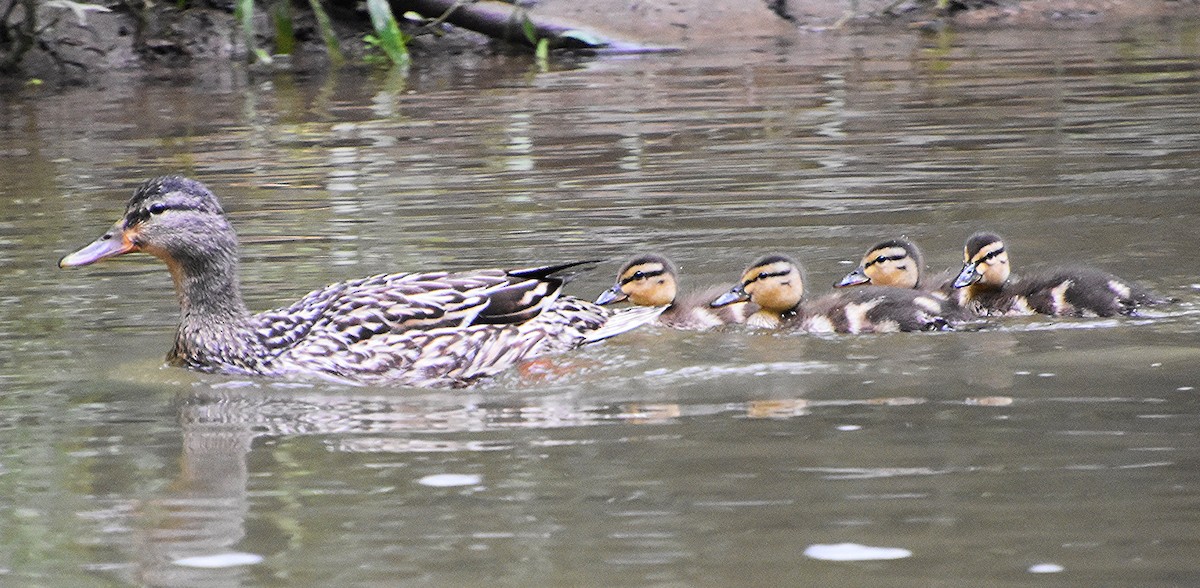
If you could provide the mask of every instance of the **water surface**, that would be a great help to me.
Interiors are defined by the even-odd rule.
[[[247,76],[235,66],[200,77],[118,75],[98,87],[5,99],[0,112],[0,584],[61,586],[726,585],[1186,585],[1199,582],[1200,478],[1198,471],[1200,286],[1194,252],[1200,215],[1200,52],[1194,25],[1048,33],[974,33],[942,38],[801,36],[780,41],[716,44],[707,52],[587,61],[539,74],[529,61],[510,57],[418,66],[409,79],[372,71]],[[1018,319],[958,332],[848,337],[779,336],[733,329],[698,334],[648,329],[519,370],[468,391],[381,389],[227,378],[161,367],[178,316],[167,273],[152,258],[130,258],[66,273],[53,263],[110,226],[135,184],[165,172],[203,179],[221,196],[241,237],[247,303],[257,310],[281,305],[330,282],[386,271],[521,265],[595,257],[613,260],[569,287],[589,299],[608,286],[621,260],[644,248],[664,251],[678,262],[688,286],[730,281],[756,255],[781,250],[802,259],[816,293],[847,272],[870,243],[902,233],[919,241],[935,271],[959,264],[963,239],[980,228],[1004,233],[1017,269],[1061,262],[1091,262],[1181,300],[1134,319]]]

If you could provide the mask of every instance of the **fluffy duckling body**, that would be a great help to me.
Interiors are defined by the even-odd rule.
[[[969,237],[964,248],[964,267],[952,285],[958,290],[957,299],[961,306],[982,315],[1019,315],[1042,314],[1057,316],[1109,316],[1135,314],[1139,307],[1161,304],[1168,300],[1139,285],[1098,269],[1087,267],[1058,267],[1018,278],[1012,277],[1008,253],[1002,239],[993,233],[981,232]]]
[[[678,292],[678,272],[674,264],[664,256],[656,254],[646,254],[633,257],[618,272],[616,283],[597,298],[596,303],[602,305],[625,301],[640,306],[666,307],[658,319],[660,324],[677,329],[702,330],[729,324],[744,323],[748,317],[757,307],[748,302],[732,304],[718,308],[711,307],[709,303],[728,290],[727,286],[715,286],[680,296]]]
[[[511,270],[492,269],[460,273],[436,272],[391,274],[338,283],[313,292],[290,306],[255,314],[246,310],[239,287],[237,237],[215,196],[200,182],[172,175],[148,181],[138,188],[128,203],[124,216],[96,241],[59,261],[61,267],[81,266],[133,252],[149,253],[167,263],[182,311],[175,344],[168,357],[169,363],[203,371],[280,377],[297,375],[320,376],[348,383],[462,387],[499,372],[520,361],[602,339],[655,320],[658,309],[632,309],[616,312],[560,294],[566,279],[561,274],[579,263]]]
[[[867,333],[905,331],[938,330],[949,327],[954,314],[945,300],[915,290],[878,286],[871,286],[831,293],[811,302],[804,302],[803,269],[788,256],[770,255],[760,259],[745,270],[739,284],[712,303],[715,307],[747,299],[761,308],[747,319],[747,325],[769,328],[793,328],[816,333]]]

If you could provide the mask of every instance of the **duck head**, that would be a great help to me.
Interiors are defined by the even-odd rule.
[[[863,257],[858,267],[833,286],[840,288],[867,284],[911,289],[918,287],[923,276],[924,268],[923,256],[917,246],[907,239],[901,238],[881,242],[871,247]]]
[[[237,276],[238,260],[237,237],[216,197],[200,182],[177,176],[164,176],[147,181],[136,189],[126,206],[124,215],[94,242],[60,259],[59,266],[65,268],[84,266],[130,253],[143,252],[159,258],[168,266],[184,313],[190,309],[239,314],[244,313]]]
[[[596,303],[602,305],[628,300],[635,305],[644,306],[665,306],[673,303],[677,294],[677,272],[673,263],[662,255],[648,254],[632,258],[619,271],[616,283],[597,298]]]
[[[798,263],[786,256],[777,254],[763,257],[752,264],[745,270],[739,283],[729,291],[710,303],[712,307],[719,307],[748,300],[758,305],[763,311],[780,316],[794,312],[803,297],[803,273]]]
[[[176,176],[166,176],[147,181],[138,188],[128,202],[123,216],[111,228],[90,244],[60,260],[58,265],[63,268],[84,266],[132,252],[145,252],[161,259],[169,265],[192,262],[198,257],[218,256],[236,252],[236,236],[215,196],[200,182]]]
[[[981,232],[969,236],[964,248],[964,267],[953,283],[954,288],[962,288],[973,285],[994,288],[1002,286],[1010,276],[1009,258],[1002,240],[999,236],[992,233]]]

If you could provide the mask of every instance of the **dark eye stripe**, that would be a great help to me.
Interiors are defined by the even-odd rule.
[[[637,280],[660,276],[666,273],[665,269],[656,270],[647,272],[636,272],[631,276],[620,281],[621,286]]]
[[[781,271],[766,273],[768,272],[761,273],[750,279],[743,282],[743,286],[745,286],[762,279],[773,277],[782,277],[790,274],[792,270],[784,270],[786,271]]]
[[[869,267],[875,264],[890,261],[894,261],[901,260],[909,256],[905,254],[898,254],[891,256],[880,256],[866,263],[863,268]]]
[[[976,264],[983,263],[990,260],[1000,254],[1005,252],[1005,249],[1002,247],[989,253],[975,262]]]
[[[144,222],[154,215],[159,214],[168,210],[179,211],[193,211],[199,209],[191,206],[175,204],[169,205],[160,202],[156,202],[145,208],[140,209],[135,212],[129,214],[128,217],[132,222],[129,224],[135,224]]]

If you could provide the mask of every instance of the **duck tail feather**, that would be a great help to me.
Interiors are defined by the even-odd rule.
[[[569,282],[583,272],[593,269],[605,260],[583,260],[572,262],[527,268],[513,269],[506,272],[509,276],[528,279],[554,279],[561,280],[564,284]],[[561,273],[573,268],[573,272]]]

